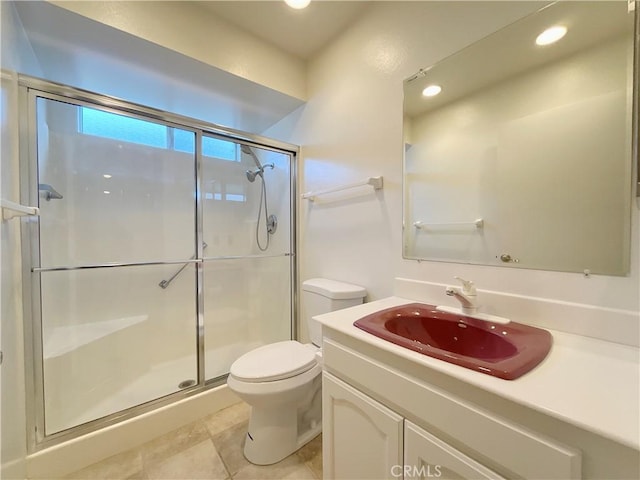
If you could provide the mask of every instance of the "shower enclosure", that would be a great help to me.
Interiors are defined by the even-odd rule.
[[[259,345],[292,338],[295,308],[294,201],[296,147],[48,82],[22,78],[21,103],[28,119],[23,137],[28,158],[23,158],[22,187],[24,203],[40,207],[40,216],[22,224],[27,317],[30,327],[27,364],[34,378],[31,396],[33,444],[40,446],[109,424],[224,382],[232,361]]]

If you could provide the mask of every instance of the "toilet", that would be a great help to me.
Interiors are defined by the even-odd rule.
[[[302,282],[303,318],[308,326],[312,344],[305,344],[295,341],[283,341],[263,346],[244,354],[231,365],[227,386],[251,407],[251,411],[244,449],[245,458],[256,465],[268,465],[278,462],[297,450],[321,433],[322,418],[321,397],[321,343],[322,339],[321,324],[313,320],[314,316],[357,305],[363,303],[366,291],[363,287],[328,279],[316,278]]]

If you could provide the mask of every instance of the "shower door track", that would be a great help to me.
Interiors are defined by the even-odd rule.
[[[300,148],[295,145],[129,102],[116,98],[24,75],[19,75],[20,188],[22,202],[38,202],[38,193],[33,186],[37,171],[36,140],[36,97],[82,106],[97,107],[103,111],[126,114],[132,117],[156,121],[168,127],[176,127],[195,132],[195,192],[196,258],[166,261],[126,262],[111,262],[99,264],[40,267],[40,242],[37,222],[30,219],[22,223],[23,291],[25,338],[25,373],[27,380],[27,408],[28,449],[30,453],[36,452],[170,404],[224,384],[228,374],[206,379],[204,369],[204,262],[209,261],[261,258],[290,257],[290,329],[292,338],[297,338],[297,266],[295,250],[297,245],[296,228],[297,211],[296,197],[297,160]],[[197,342],[197,384],[169,394],[58,432],[45,435],[44,380],[42,334],[42,318],[39,273],[46,272],[84,270],[105,268],[166,265],[194,264],[196,271],[196,319],[195,326]],[[289,187],[291,192],[289,206],[291,214],[289,243],[292,251],[283,254],[269,255],[221,256],[204,257],[203,245],[202,162],[201,140],[204,135],[290,155]]]

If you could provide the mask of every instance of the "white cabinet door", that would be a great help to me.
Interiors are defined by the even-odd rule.
[[[403,418],[389,409],[328,373],[323,372],[323,475],[325,479],[337,480],[342,479],[348,480],[361,479],[373,480],[402,478],[403,424]]]
[[[437,478],[443,480],[462,479],[466,480],[477,479],[505,479],[496,473],[468,457],[433,435],[421,428],[408,421],[405,422],[404,480]]]

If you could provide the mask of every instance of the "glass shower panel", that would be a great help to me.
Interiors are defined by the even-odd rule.
[[[237,259],[213,260],[204,262],[204,275],[205,359],[205,375],[207,379],[212,379],[228,373],[231,365],[239,356],[261,345],[291,339],[291,256],[279,256],[277,257],[254,257]]]
[[[39,202],[39,263],[34,274],[39,279],[45,431],[48,435],[178,391],[182,382],[197,382],[197,279],[194,264],[189,262],[196,252],[196,183],[195,132],[152,121],[52,99],[39,97],[36,102],[37,163]]]
[[[165,290],[159,287],[160,281],[171,277],[181,265],[171,264],[40,272],[42,304],[43,371],[45,408],[45,430],[47,435],[126,409],[177,391],[181,382],[197,380],[196,335],[195,267],[191,263]]]
[[[230,365],[241,355],[258,346],[291,338],[292,311],[291,258],[291,155],[214,137],[204,136],[202,155],[203,241],[209,246],[205,252],[204,272],[205,378],[212,379],[228,373]]]
[[[40,220],[41,266],[46,267],[100,264],[114,262],[125,263],[188,259],[195,253],[195,179],[194,132],[173,128],[163,124],[45,98],[37,98],[38,176],[41,216]]]

